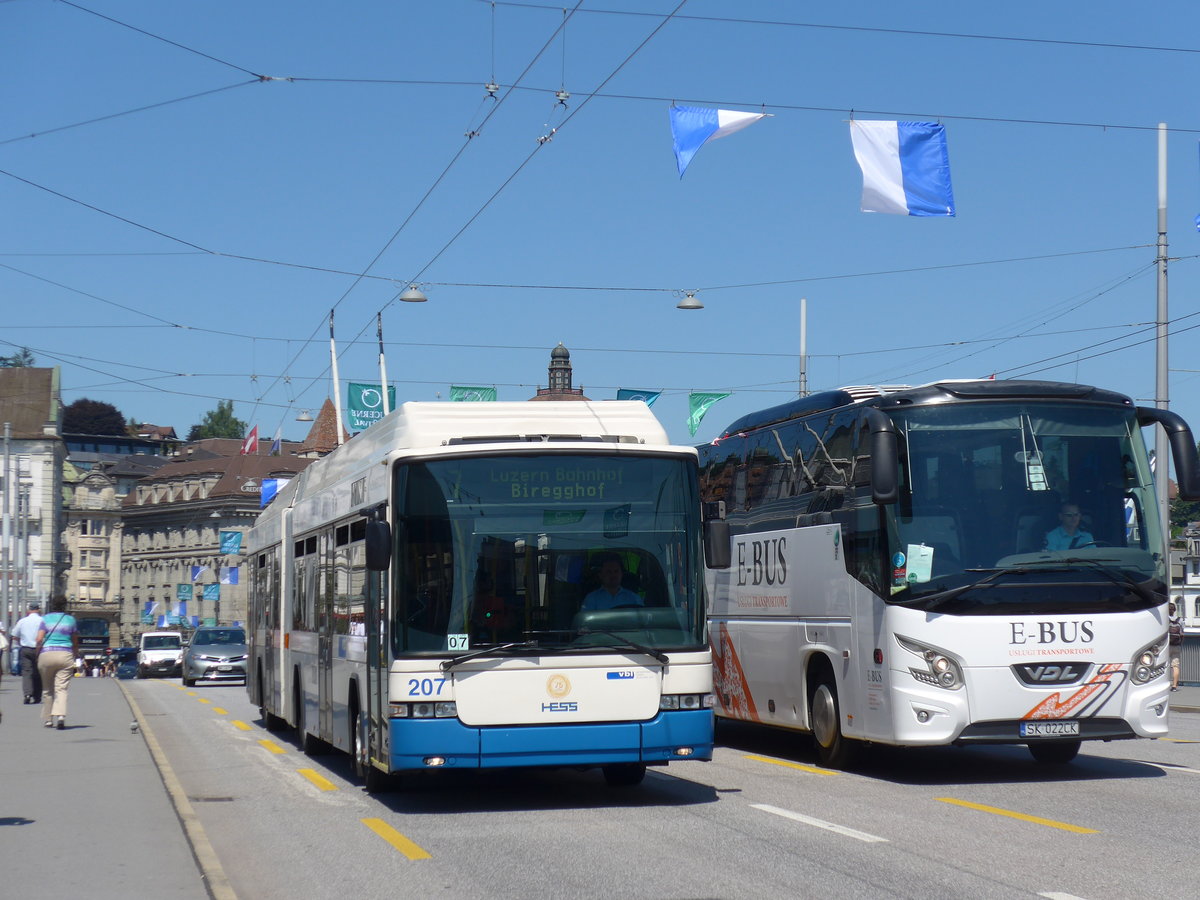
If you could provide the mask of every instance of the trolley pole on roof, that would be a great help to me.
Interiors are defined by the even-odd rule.
[[[1157,266],[1156,365],[1156,408],[1167,409],[1169,404],[1167,270],[1167,127],[1165,123],[1158,123],[1158,167]],[[1155,487],[1162,532],[1170,547],[1169,487],[1169,459],[1166,432],[1160,424],[1155,430]]]
[[[801,298],[800,316],[801,320],[800,327],[800,352],[799,375],[798,396],[802,398],[808,395],[807,381],[807,298]]]

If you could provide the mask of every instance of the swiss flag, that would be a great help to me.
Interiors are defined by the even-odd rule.
[[[241,455],[248,455],[257,454],[258,448],[258,434],[257,425],[255,425],[244,440],[241,450]]]

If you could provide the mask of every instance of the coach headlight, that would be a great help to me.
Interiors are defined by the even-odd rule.
[[[960,665],[950,654],[937,648],[897,635],[896,639],[900,646],[922,660],[924,667],[913,666],[909,668],[910,674],[919,682],[949,690],[956,690],[962,687],[964,683],[963,673]]]
[[[1137,652],[1132,660],[1131,671],[1131,678],[1134,684],[1145,684],[1163,675],[1166,669],[1166,660],[1164,654],[1166,643],[1165,636],[1161,636],[1152,643],[1147,645]]]

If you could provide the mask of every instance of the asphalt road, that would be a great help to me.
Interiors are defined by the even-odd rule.
[[[650,774],[637,789],[610,789],[597,772],[531,771],[433,774],[417,777],[398,793],[368,796],[352,779],[348,759],[338,754],[307,758],[288,737],[264,732],[241,687],[213,685],[184,690],[177,681],[124,682],[161,746],[236,894],[244,898],[313,896],[398,897],[760,898],[779,895],[837,897],[996,897],[1166,898],[1190,896],[1200,865],[1190,851],[1200,773],[1200,714],[1175,713],[1171,740],[1088,744],[1073,765],[1037,765],[1023,747],[872,751],[854,773],[820,770],[803,737],[742,724],[720,727],[714,762],[684,762]]]

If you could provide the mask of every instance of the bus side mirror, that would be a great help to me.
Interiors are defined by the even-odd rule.
[[[368,570],[375,571],[385,571],[389,568],[391,555],[391,532],[388,523],[382,520],[369,519],[365,524],[365,535],[366,565]]]
[[[731,534],[728,522],[725,519],[724,501],[716,501],[703,504],[704,522],[703,536],[706,568],[717,569],[728,569],[731,564]]]
[[[872,500],[876,505],[886,505],[896,502],[899,496],[897,478],[898,458],[897,434],[891,418],[877,408],[867,408],[866,418],[870,433],[871,478]]]
[[[1144,427],[1155,424],[1161,425],[1166,433],[1169,441],[1177,478],[1178,498],[1184,500],[1200,500],[1200,457],[1190,428],[1180,416],[1168,410],[1149,407],[1137,407],[1138,424]],[[1165,461],[1159,461],[1160,466]]]

